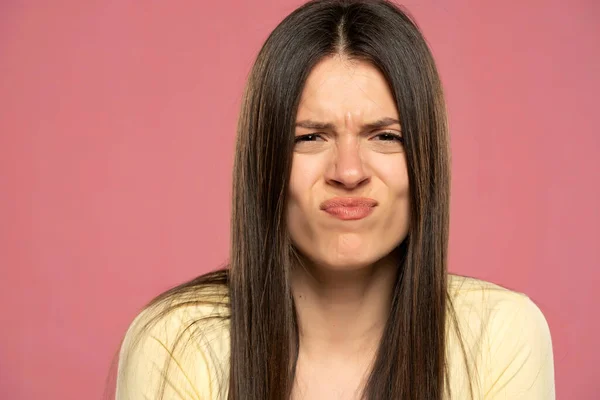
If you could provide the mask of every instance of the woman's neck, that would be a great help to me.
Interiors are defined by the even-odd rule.
[[[388,318],[398,266],[393,255],[391,255],[370,266],[355,270],[327,270],[306,262],[295,267],[292,276],[292,288],[297,314],[301,353],[311,358],[318,355],[335,356],[345,356],[360,353],[367,355],[375,353]]]

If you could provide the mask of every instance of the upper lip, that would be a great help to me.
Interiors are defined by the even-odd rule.
[[[321,203],[320,208],[322,210],[326,210],[330,208],[337,207],[373,207],[378,204],[376,200],[370,198],[360,197],[336,197],[327,200]]]

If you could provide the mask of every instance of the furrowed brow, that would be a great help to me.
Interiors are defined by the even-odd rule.
[[[296,127],[298,127],[315,130],[334,130],[335,126],[331,123],[327,123],[319,122],[308,120],[302,120],[304,121],[299,121],[295,123]]]
[[[295,126],[307,129],[316,130],[335,130],[335,125],[331,123],[320,122],[309,120],[304,120],[296,122]],[[363,130],[374,130],[384,128],[396,124],[400,125],[400,121],[394,118],[386,117],[379,120],[362,125]]]
[[[400,121],[396,119],[388,117],[386,117],[379,120],[369,123],[363,125],[363,129],[366,130],[374,130],[384,128],[395,124],[400,125]]]

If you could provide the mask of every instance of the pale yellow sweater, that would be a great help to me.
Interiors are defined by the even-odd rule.
[[[538,307],[524,294],[508,290],[486,281],[449,275],[449,287],[457,313],[460,331],[464,340],[472,376],[471,382],[475,391],[475,399],[496,400],[555,400],[553,355],[550,332],[546,319]],[[131,342],[139,334],[140,328],[157,310],[146,310],[139,314],[129,327],[121,348],[117,381],[116,400],[156,400],[162,378],[166,375],[165,400],[202,400],[225,399],[227,391],[229,344],[229,328],[227,320],[205,317],[226,314],[223,307],[187,305],[163,318],[146,333],[142,335],[138,345]],[[450,382],[454,400],[466,399],[469,384],[461,349],[453,329],[448,329],[447,349],[450,366]],[[190,327],[191,322],[202,320]],[[182,337],[176,346],[175,339]],[[165,369],[166,361],[170,365]]]

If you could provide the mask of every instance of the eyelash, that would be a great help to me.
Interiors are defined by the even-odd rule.
[[[404,138],[401,136],[393,132],[381,132],[374,136],[376,137],[381,136],[383,135],[392,137],[393,139],[402,143],[404,142]],[[312,137],[319,137],[322,135],[315,133],[311,134],[308,134],[295,137],[295,143],[306,141],[314,141],[312,140],[303,140]]]

